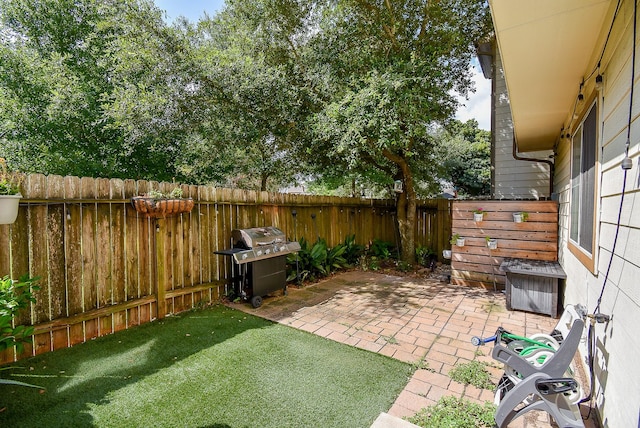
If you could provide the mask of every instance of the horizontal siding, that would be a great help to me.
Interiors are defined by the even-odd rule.
[[[495,127],[501,131],[493,134],[493,164],[497,166],[493,174],[493,198],[498,199],[537,199],[549,197],[549,185],[550,175],[549,166],[543,163],[516,160],[513,156],[513,130],[510,106],[508,100],[506,84],[502,72],[502,67],[500,55],[496,55],[496,63],[497,75],[495,85],[495,102],[494,117]],[[538,158],[547,158],[551,152],[537,152],[524,154],[523,157]]]
[[[557,149],[554,184],[559,204],[559,218],[560,260],[567,274],[564,302],[585,304],[589,312],[593,312],[609,269],[601,305],[602,312],[614,317],[609,325],[596,325],[595,330],[598,342],[596,400],[599,415],[605,426],[637,426],[640,412],[640,388],[629,388],[629,379],[640,379],[640,367],[636,361],[640,351],[640,342],[637,338],[636,327],[640,314],[640,289],[637,278],[640,274],[640,206],[635,200],[640,196],[638,178],[640,127],[638,116],[640,112],[640,49],[636,48],[636,70],[630,142],[630,154],[633,160],[633,169],[628,172],[619,233],[616,228],[624,176],[619,164],[624,156],[631,89],[633,14],[633,2],[623,1],[616,21],[612,29],[601,64],[601,71],[604,77],[604,86],[598,100],[599,117],[598,178],[597,187],[599,194],[595,232],[597,241],[596,254],[597,274],[592,274],[568,249],[570,198],[570,141],[562,140]],[[588,100],[594,92],[592,78],[585,84],[585,95]],[[605,40],[611,22],[607,20],[601,30],[600,39]],[[572,133],[577,125],[568,110],[565,123],[572,123]],[[610,269],[609,264],[617,232],[618,238]],[[592,55],[596,64],[601,52],[597,51]],[[591,73],[591,68],[583,71],[586,77]],[[584,355],[586,351],[583,345],[580,352]],[[640,40],[636,40],[636,46],[640,46]],[[617,5],[612,1],[611,9]]]

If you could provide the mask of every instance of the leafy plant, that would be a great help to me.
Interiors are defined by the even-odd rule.
[[[325,240],[320,237],[311,248],[308,242],[304,237],[300,239],[300,250],[295,254],[288,255],[287,260],[289,273],[287,277],[288,282],[297,278],[299,282],[307,280],[312,281],[319,277],[327,276],[333,271],[349,267],[349,265],[343,256],[347,248],[344,244],[339,244],[333,248],[329,249]]]
[[[456,233],[451,237],[450,242],[451,245],[455,245],[457,241],[461,236],[457,233]]]
[[[27,308],[30,303],[36,303],[32,293],[40,288],[35,284],[39,278],[31,278],[27,275],[23,275],[18,281],[15,281],[8,276],[3,277],[0,281],[0,351],[3,351],[11,347],[15,346],[18,353],[23,352],[24,347],[23,343],[28,341],[34,330],[32,326],[13,325],[13,320],[22,310]],[[22,382],[5,379],[0,379],[0,384],[7,384],[39,388],[41,387]]]
[[[404,272],[408,272],[412,270],[413,268],[413,266],[409,263],[402,261],[398,261],[396,266],[399,271]]]
[[[521,218],[523,222],[526,222],[528,218],[529,214],[528,212],[524,211],[522,211],[521,214]]]
[[[313,258],[308,242],[303,236],[299,241],[301,249],[296,253],[289,254],[287,257],[288,274],[287,281],[291,281],[295,279],[300,283],[308,279],[311,280],[315,280],[315,276],[313,273]]]
[[[333,271],[349,267],[348,261],[344,258],[344,254],[347,248],[344,244],[338,244],[338,245],[328,250],[325,265],[326,275]]]
[[[437,258],[437,254],[432,248],[424,246],[418,246],[416,249],[416,258],[419,264],[426,267],[433,267],[433,264]]]
[[[356,244],[355,239],[355,234],[346,237],[343,244],[345,246],[345,250],[343,256],[347,263],[351,266],[357,264],[360,258],[364,253],[364,245]]]
[[[8,167],[5,158],[0,158],[0,195],[15,195],[20,193],[20,186],[23,180],[23,176],[16,171],[11,171]]]
[[[483,207],[482,209],[481,207],[476,209],[472,212],[475,214],[480,214],[484,215],[486,213],[483,211]]]
[[[183,191],[181,187],[176,187],[169,193],[163,193],[159,191],[155,190],[151,190],[145,194],[145,197],[151,198],[155,200],[164,199],[179,199],[183,197]]]
[[[380,259],[385,260],[391,258],[393,253],[396,253],[396,251],[393,244],[389,242],[377,239],[374,239],[369,249],[368,254],[376,257]]]
[[[23,275],[18,281],[15,281],[8,276],[3,277],[0,281],[0,352],[15,345],[18,352],[23,352],[23,342],[33,334],[33,327],[17,326],[12,326],[13,319],[22,310],[28,307],[30,303],[35,303],[35,299],[31,293],[40,289],[35,284],[39,278],[31,278],[27,275]]]
[[[485,427],[489,428],[495,426],[495,421],[494,417],[496,408],[492,403],[486,402],[482,405],[472,402],[468,400],[451,396],[445,396],[440,398],[436,404],[422,409],[412,417],[408,418],[408,421],[419,426],[427,428],[478,428]]]
[[[490,375],[486,368],[485,364],[479,361],[470,361],[472,362],[457,365],[452,369],[450,370],[449,375],[454,381],[464,384],[469,384],[481,389],[495,390],[495,386],[491,379]]]
[[[371,256],[368,260],[369,260],[367,265],[368,269],[375,271],[379,270],[381,267],[379,259],[375,256]]]

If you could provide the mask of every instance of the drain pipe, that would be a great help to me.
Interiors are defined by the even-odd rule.
[[[518,155],[517,150],[515,135],[513,136],[512,151],[512,155],[515,160],[535,162],[548,164],[549,166],[550,177],[549,182],[549,198],[551,199],[554,192],[554,183],[553,185],[554,177],[555,166],[554,162],[548,159],[540,159],[524,157]]]

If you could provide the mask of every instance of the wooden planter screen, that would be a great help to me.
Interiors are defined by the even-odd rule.
[[[466,239],[464,247],[452,246],[452,257],[451,261],[452,271],[451,282],[455,284],[479,286],[490,288],[504,289],[506,280],[505,273],[499,270],[500,265],[505,258],[515,258],[550,261],[556,261],[558,253],[558,204],[554,201],[454,201],[452,209],[452,234],[458,234]],[[513,222],[513,213],[525,211],[529,214],[527,221],[520,223]],[[485,214],[482,221],[475,222],[473,212],[481,207]],[[497,249],[490,250],[487,245],[486,237],[497,239],[498,243]]]

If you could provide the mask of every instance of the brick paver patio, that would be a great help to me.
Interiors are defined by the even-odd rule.
[[[493,401],[493,392],[453,382],[447,374],[455,365],[476,359],[490,363],[494,366],[489,368],[496,383],[502,372],[490,355],[491,346],[479,348],[483,355],[476,355],[477,348],[470,343],[471,336],[491,336],[500,325],[514,334],[528,335],[538,332],[550,332],[557,321],[551,317],[523,312],[506,310],[504,294],[477,288],[452,285],[438,280],[393,276],[372,272],[352,271],[336,275],[317,284],[300,289],[289,288],[288,296],[267,297],[260,308],[255,309],[246,303],[231,304],[234,308],[340,342],[415,364],[419,367],[388,413],[400,417],[411,416],[422,408],[433,404],[444,395],[460,396],[476,402]],[[531,412],[511,423],[511,427],[551,427],[545,412]]]

